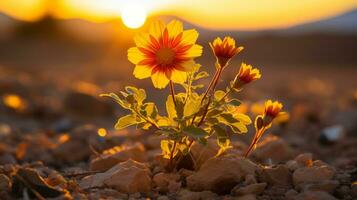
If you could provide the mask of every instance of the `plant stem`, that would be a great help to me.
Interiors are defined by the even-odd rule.
[[[177,144],[177,143],[178,142],[174,141],[173,147],[170,154],[169,167],[170,171],[173,170],[173,160],[175,151]]]
[[[170,80],[170,92],[174,103],[175,107],[177,106],[175,98],[175,94],[174,87],[172,80]]]
[[[244,156],[246,159],[250,153],[253,149],[254,147],[257,143],[263,134],[266,128],[264,126],[263,128],[259,130],[256,132],[252,142],[251,143]]]
[[[218,71],[217,69],[210,83],[209,84],[208,88],[207,88],[201,101],[201,104],[207,96],[213,85],[217,77],[219,69]]]

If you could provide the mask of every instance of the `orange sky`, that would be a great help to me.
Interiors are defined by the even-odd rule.
[[[0,0],[0,11],[4,12],[14,17],[25,20],[36,20],[45,14],[43,13],[50,12],[60,18],[82,18],[93,21],[104,21],[113,18],[119,17],[123,7],[129,2],[137,1],[139,5],[143,6],[149,15],[156,15],[160,14],[177,16],[200,26],[212,29],[244,29],[248,30],[286,27],[310,21],[318,20],[324,18],[336,15],[357,8],[357,0]]]

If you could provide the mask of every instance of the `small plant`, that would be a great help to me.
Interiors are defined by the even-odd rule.
[[[164,158],[169,160],[168,169],[171,170],[175,168],[176,161],[182,156],[188,154],[193,143],[198,142],[206,145],[208,138],[216,138],[220,149],[217,156],[231,147],[228,131],[239,134],[247,133],[247,125],[251,125],[251,119],[246,115],[237,111],[237,107],[241,104],[241,101],[231,97],[242,90],[245,85],[257,80],[261,77],[260,71],[250,65],[242,63],[234,80],[223,90],[216,89],[222,74],[233,57],[243,50],[242,46],[237,46],[235,40],[229,37],[215,39],[210,45],[216,58],[215,66],[216,70],[204,93],[200,94],[196,91],[205,85],[195,83],[201,79],[206,78],[210,75],[201,69],[200,65],[195,63],[194,58],[201,56],[202,52],[202,47],[196,43],[198,32],[194,29],[184,30],[181,21],[174,20],[166,25],[160,21],[153,22],[148,33],[141,33],[133,37],[136,45],[128,50],[128,59],[135,65],[134,76],[139,79],[151,78],[154,88],[162,89],[169,86],[170,92],[166,101],[166,116],[161,114],[154,102],[146,102],[146,93],[144,89],[128,86],[118,95],[113,93],[101,95],[114,99],[121,107],[130,111],[128,115],[121,117],[115,125],[116,130],[135,125],[137,129],[147,130],[151,128],[159,135],[163,135],[166,139],[161,141],[162,154]],[[280,103],[268,101],[264,115],[256,117],[255,124],[257,132],[245,156],[247,156],[261,137],[265,130],[269,128],[273,119],[279,114],[282,106]],[[175,93],[175,84],[181,86],[185,92]]]

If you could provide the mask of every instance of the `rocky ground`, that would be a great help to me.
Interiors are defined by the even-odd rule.
[[[116,105],[106,99],[97,98],[99,93],[119,90],[124,84],[110,80],[104,83],[95,79],[77,80],[79,72],[59,75],[51,72],[36,73],[0,68],[0,199],[149,199],[165,200],[169,199],[198,200],[208,199],[237,200],[276,200],[281,199],[302,200],[357,199],[357,94],[356,81],[351,78],[355,72],[326,73],[317,78],[310,78],[301,72],[296,72],[296,76],[282,80],[266,73],[267,79],[243,92],[242,97],[247,103],[242,105],[242,111],[253,116],[261,111],[261,101],[269,97],[282,100],[291,117],[277,124],[266,135],[248,159],[242,157],[253,133],[234,136],[233,147],[219,157],[214,157],[218,149],[214,140],[210,140],[207,146],[194,143],[191,155],[184,158],[178,165],[177,171],[169,172],[165,171],[166,161],[160,157],[160,138],[150,132],[144,133],[132,129],[117,131],[112,128],[116,118],[122,114]],[[158,94],[153,92],[151,96]]]

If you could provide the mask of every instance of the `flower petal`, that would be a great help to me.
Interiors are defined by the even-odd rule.
[[[194,44],[196,41],[198,37],[199,33],[194,29],[190,29],[190,30],[183,31],[183,34],[181,44]]]
[[[193,59],[183,62],[180,66],[183,68],[184,71],[189,72],[193,71],[194,67],[196,64]]]
[[[157,72],[151,75],[151,77],[153,84],[155,88],[161,89],[165,88],[168,84],[169,83],[169,79],[166,76],[164,72],[158,71]]]
[[[167,27],[169,34],[170,38],[174,38],[175,37],[182,32],[183,32],[183,26],[182,22],[181,22],[177,20],[172,20],[167,26]]]
[[[157,39],[159,39],[161,36],[165,28],[165,24],[162,21],[158,20],[154,22],[153,22],[150,27],[149,30],[149,34],[153,36]]]
[[[202,46],[196,44],[194,45],[186,52],[185,57],[189,57],[191,58],[198,57],[202,55]]]
[[[134,72],[133,73],[136,78],[141,79],[147,78],[151,76],[152,68],[148,67],[150,66],[140,65],[136,65],[134,69]]]
[[[134,41],[137,47],[147,47],[149,43],[150,39],[149,35],[146,33],[138,32],[140,33],[137,33],[134,37]]]
[[[129,49],[128,50],[128,60],[134,64],[138,64],[141,61],[147,58],[145,56],[137,47],[133,47]]]
[[[181,84],[185,82],[187,79],[187,72],[177,70],[173,70],[171,74],[171,80],[176,83],[181,83]]]

